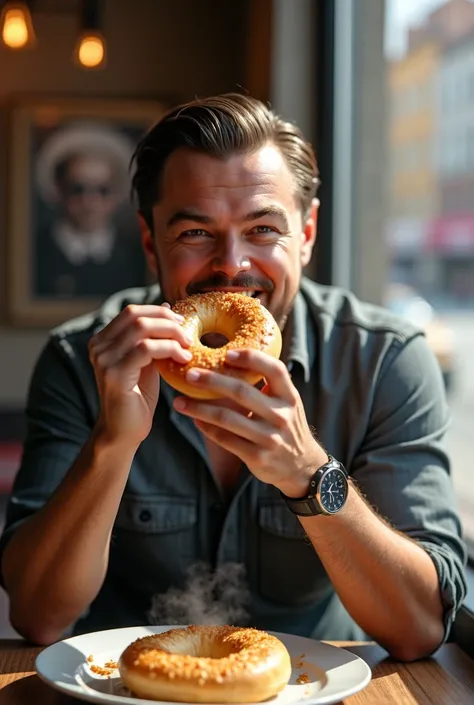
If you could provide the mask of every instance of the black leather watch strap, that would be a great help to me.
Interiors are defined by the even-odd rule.
[[[283,495],[284,500],[291,511],[295,514],[301,516],[313,516],[326,513],[314,497],[297,498],[297,499],[288,497]]]

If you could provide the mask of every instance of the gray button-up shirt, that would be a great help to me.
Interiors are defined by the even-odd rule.
[[[289,511],[275,487],[261,483],[244,467],[234,496],[227,502],[212,474],[203,441],[193,422],[172,409],[173,390],[163,382],[151,432],[136,453],[113,529],[107,575],[98,596],[74,626],[75,633],[137,624],[222,620],[323,639],[364,638],[342,606],[316,552],[309,543],[296,516]],[[445,612],[446,632],[465,595],[464,566],[466,557],[454,501],[448,461],[443,442],[449,416],[440,371],[422,332],[386,311],[360,301],[347,292],[303,279],[285,333],[284,357],[304,404],[307,418],[324,447],[344,464],[374,509],[397,529],[421,544],[436,564]],[[0,543],[0,554],[20,524],[42,507],[69,470],[91,432],[98,413],[98,396],[87,347],[89,338],[129,303],[161,301],[158,288],[122,291],[107,301],[100,311],[55,328],[34,369],[27,406],[28,430],[21,464],[9,503],[6,524]]]

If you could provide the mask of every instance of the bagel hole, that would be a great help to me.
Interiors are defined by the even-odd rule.
[[[216,659],[227,658],[231,653],[235,652],[235,648],[228,644],[224,644],[219,641],[214,641],[203,638],[184,643],[179,643],[167,648],[169,648],[169,652],[184,655],[189,655],[195,657]]]
[[[212,643],[210,644],[201,644],[201,646],[198,650],[196,655],[200,657],[216,659],[227,658],[234,650],[227,648],[222,644]]]
[[[201,336],[200,341],[204,346],[211,348],[220,348],[226,345],[230,341],[224,334],[217,332],[206,332]]]

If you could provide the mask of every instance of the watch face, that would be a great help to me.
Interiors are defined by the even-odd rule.
[[[336,513],[342,508],[347,498],[348,490],[348,484],[347,479],[343,471],[338,469],[331,469],[326,472],[321,481],[319,489],[319,499],[320,503],[326,512],[331,513]]]

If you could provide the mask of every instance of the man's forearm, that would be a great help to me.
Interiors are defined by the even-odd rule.
[[[107,569],[111,531],[136,449],[112,446],[101,435],[100,431],[95,431],[65,478],[44,508],[20,527],[5,549],[2,565],[3,576],[10,599],[10,617],[13,625],[23,636],[37,643],[51,643],[59,638],[90,604],[102,586]]]
[[[320,516],[300,519],[344,606],[363,630],[382,645],[395,657],[410,660],[429,654],[441,643],[444,634],[442,606],[436,569],[430,557],[419,545],[392,529],[374,513],[351,483],[347,503],[341,512],[333,516]]]

